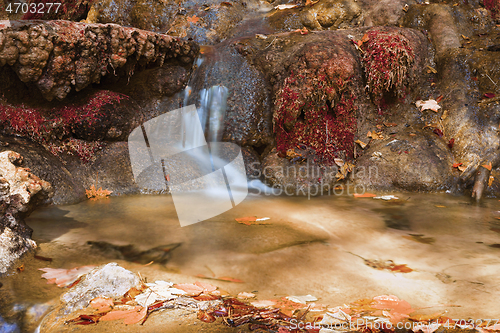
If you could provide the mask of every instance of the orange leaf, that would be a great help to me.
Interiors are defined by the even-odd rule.
[[[392,267],[391,266],[391,271],[406,273],[408,273],[414,271],[405,264],[401,264],[403,265],[396,265]]]
[[[483,167],[489,170],[490,172],[492,168],[492,164],[490,161],[488,164],[480,165]]]
[[[462,163],[455,163],[451,166],[454,168],[456,168],[462,165]]]
[[[195,15],[191,16],[193,17],[187,17],[187,21],[191,23],[197,23],[199,21],[199,17],[198,17]]]
[[[377,195],[370,193],[365,193],[361,194],[355,193],[353,194],[355,198],[372,198],[377,196]]]
[[[124,319],[124,323],[128,325],[137,323],[145,317],[147,313],[147,307],[136,306],[136,307],[130,310],[114,310],[108,313],[99,319],[102,321],[110,321],[115,320]]]
[[[246,217],[238,218],[234,219],[239,223],[244,224],[249,226],[252,225],[258,225],[269,224],[271,223],[265,222],[263,222],[269,218],[259,218],[255,216],[248,216]]]
[[[216,278],[219,280],[228,282],[243,283],[244,283],[244,281],[237,279],[229,277],[218,277],[220,278]]]
[[[208,292],[206,293],[212,292],[218,289],[217,288],[217,287],[207,283],[197,281],[193,284],[201,288],[203,288],[203,292]]]
[[[43,268],[38,269],[45,272],[41,277],[48,280],[48,284],[56,283],[58,287],[66,287],[70,285],[76,281],[82,275],[86,274],[97,266],[83,266],[70,269],[63,269]]]

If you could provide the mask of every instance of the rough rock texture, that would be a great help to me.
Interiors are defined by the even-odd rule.
[[[301,17],[301,21],[304,26],[312,30],[335,29],[349,27],[352,21],[355,25],[359,24],[362,11],[359,5],[356,1],[348,0],[328,0],[324,1],[320,1],[303,11]],[[354,22],[357,18],[358,20]]]
[[[82,280],[60,297],[65,304],[62,310],[63,314],[68,314],[74,311],[87,307],[90,301],[97,297],[106,297],[115,298],[122,297],[129,289],[138,285],[140,280],[138,275],[119,266],[115,263],[110,263],[96,268],[81,278]]]
[[[175,59],[184,64],[190,64],[198,52],[198,47],[192,41],[183,41],[173,37],[136,29],[123,27],[111,24],[89,24],[66,21],[38,21],[12,21],[12,27],[0,27],[0,66],[7,64],[13,67],[22,82],[34,82],[47,100],[64,99],[72,89],[79,91],[93,83],[97,83],[109,72],[122,68],[126,75],[131,76],[136,67],[149,65],[162,66],[164,62]]]
[[[256,9],[259,2],[252,0],[243,2],[237,1],[229,1],[225,2],[210,0],[202,2],[190,0],[173,1],[118,0],[95,1],[88,15],[87,22],[92,23],[114,23],[171,35],[179,37],[190,37],[200,44],[209,45],[218,43],[230,36],[232,28],[241,22],[247,13]]]
[[[23,160],[20,154],[12,151],[5,151],[0,153],[0,274],[6,272],[14,261],[27,251],[36,247],[36,243],[30,239],[32,231],[24,222],[24,218],[28,216],[37,205],[48,202],[52,195],[52,189],[50,184],[31,173],[29,168],[24,168],[20,166]]]

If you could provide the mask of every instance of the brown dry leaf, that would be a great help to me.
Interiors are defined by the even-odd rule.
[[[97,266],[88,265],[90,266],[85,266],[77,267],[70,269],[63,269],[43,268],[38,269],[45,272],[41,277],[47,279],[49,284],[55,283],[59,287],[66,287],[74,283],[81,276],[89,272]]]
[[[468,168],[464,165],[459,165],[458,168],[459,171],[463,172]]]
[[[398,125],[395,123],[390,123],[384,122],[383,124],[387,127],[395,127]]]
[[[194,24],[198,22],[199,21],[199,17],[198,17],[195,15],[194,15],[190,17],[188,15],[187,20],[187,22],[194,23]]]
[[[363,149],[368,145],[360,140],[356,140],[355,143],[356,143]]]
[[[129,325],[134,324],[139,322],[146,316],[147,312],[147,307],[137,306],[132,309],[128,310],[114,310],[106,314],[99,319],[102,321],[109,321],[123,319],[125,324]]]
[[[90,301],[90,306],[100,312],[107,312],[111,310],[114,304],[113,299],[109,298],[99,297],[97,297]]]
[[[263,217],[265,218],[259,218],[255,216],[247,216],[249,217],[236,218],[235,220],[239,223],[244,224],[249,226],[252,225],[264,225],[271,224],[268,222],[264,222],[270,218]]]
[[[113,191],[103,190],[101,186],[98,190],[93,184],[88,191],[87,189],[86,192],[86,197],[92,200],[96,200],[106,198],[112,193],[112,192]]]
[[[490,171],[491,171],[492,167],[492,163],[490,161],[488,164],[480,165],[483,167]]]
[[[369,36],[365,33],[361,39],[361,40],[358,41],[358,46],[361,47],[363,43],[367,42],[369,40]]]
[[[466,36],[465,37],[462,33],[461,37],[465,40],[469,40],[470,38]]]
[[[369,193],[357,194],[359,193],[355,193],[353,194],[354,198],[372,198],[378,196],[375,194]]]
[[[25,269],[25,267],[23,263],[21,266],[17,267],[17,271],[19,272],[23,272]]]
[[[494,178],[495,177],[490,175],[488,182],[488,187],[489,187],[493,184]]]
[[[414,312],[414,310],[408,302],[399,299],[395,296],[391,295],[381,295],[373,298],[374,302],[371,306],[376,309],[387,310],[384,311],[384,315],[388,316],[390,320],[394,325],[406,318],[409,318],[410,313]]]

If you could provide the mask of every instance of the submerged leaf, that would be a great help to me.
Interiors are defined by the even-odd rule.
[[[415,102],[416,106],[421,108],[421,111],[427,110],[431,110],[435,112],[439,112],[437,111],[442,107],[438,105],[438,104],[434,99],[430,99],[426,101],[419,100]]]
[[[71,269],[63,269],[43,268],[38,269],[45,272],[41,277],[48,280],[48,285],[53,283],[60,287],[65,287],[69,286],[75,282],[81,276],[93,270],[96,266],[91,265],[87,266],[76,267]]]

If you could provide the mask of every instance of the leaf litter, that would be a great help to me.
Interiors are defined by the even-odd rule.
[[[249,329],[267,332],[295,333],[298,322],[314,323],[314,329],[307,329],[299,332],[328,332],[334,328],[341,330],[347,322],[351,330],[371,332],[370,328],[377,324],[382,327],[384,333],[394,333],[394,323],[409,322],[424,333],[432,333],[441,327],[449,328],[460,324],[438,312],[429,315],[421,314],[407,302],[394,295],[382,295],[357,301],[332,308],[315,302],[319,299],[313,295],[295,296],[285,296],[278,299],[245,301],[256,297],[254,293],[244,292],[238,294],[238,299],[229,295],[222,296],[217,286],[202,282],[175,284],[171,282],[158,280],[153,283],[146,283],[141,279],[140,285],[132,288],[119,299],[100,297],[93,298],[83,314],[65,321],[66,324],[83,325],[94,325],[102,321],[121,321],[126,325],[143,324],[153,312],[168,309],[196,309],[198,320],[208,323],[215,323],[219,317],[226,326],[237,327],[247,324]],[[483,323],[479,326],[467,323],[459,327],[475,329],[481,333],[486,333],[500,329],[500,324],[491,325]],[[366,264],[381,263],[375,260],[368,260],[351,253],[363,259]],[[407,265],[395,265],[390,261],[390,265],[384,264],[383,266],[395,268]],[[154,296],[155,300],[151,300],[151,295],[161,295],[160,298]],[[63,271],[78,271],[75,269]]]

